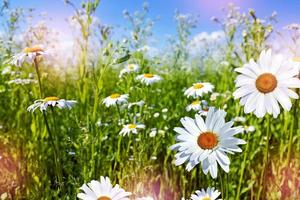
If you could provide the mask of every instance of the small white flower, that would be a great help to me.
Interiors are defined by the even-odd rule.
[[[155,137],[157,133],[157,129],[156,128],[152,128],[150,133],[149,136],[151,137]]]
[[[123,69],[120,71],[120,73],[119,77],[121,77],[125,74],[133,73],[134,72],[138,72],[140,68],[137,64],[130,64],[128,65]]]
[[[175,165],[181,165],[187,161],[186,169],[189,171],[201,162],[202,169],[205,175],[209,172],[212,178],[217,178],[218,164],[227,174],[229,171],[230,160],[226,153],[242,152],[238,145],[245,144],[244,140],[234,137],[237,134],[244,130],[240,127],[233,127],[233,121],[225,123],[225,118],[226,112],[222,110],[216,110],[211,106],[205,120],[199,115],[195,115],[195,119],[188,117],[181,118],[181,122],[184,128],[178,127],[174,129],[178,134],[176,138],[178,143],[171,146],[171,150],[176,150],[177,152],[175,156]]]
[[[210,99],[211,101],[215,101],[216,100],[219,95],[220,97],[220,93],[215,92],[211,94]]]
[[[147,74],[143,74],[136,77],[136,80],[138,80],[142,83],[148,86],[149,85],[151,85],[162,80],[162,78],[160,76],[149,73],[145,73]]]
[[[245,117],[239,116],[238,116],[234,118],[234,121],[237,122],[245,122],[246,121]]]
[[[103,100],[103,105],[104,103],[106,107],[114,106],[119,105],[123,105],[121,104],[127,103],[128,98],[128,94],[123,94],[123,95],[116,93],[113,94],[107,97]]]
[[[154,113],[153,117],[155,117],[156,118],[160,116],[161,115],[157,112],[155,113]]]
[[[112,185],[109,178],[107,177],[102,177],[101,175],[100,182],[93,179],[90,183],[86,184],[83,184],[81,188],[80,188],[85,193],[80,193],[76,196],[80,199],[85,200],[129,200],[129,196],[132,194],[129,192],[127,192],[118,185],[118,184],[114,186]]]
[[[6,83],[10,84],[25,85],[31,84],[32,83],[36,84],[37,82],[36,80],[32,79],[26,79],[16,78],[18,79],[11,80]]]
[[[164,108],[163,110],[162,108],[162,113],[167,113],[168,112],[168,108]]]
[[[138,133],[138,129],[144,129],[145,127],[145,125],[141,124],[126,124],[128,125],[123,125],[123,127],[119,134],[125,136],[130,134],[131,133],[136,134]]]
[[[244,126],[244,131],[247,133],[254,132],[255,131],[255,127],[253,126]]]
[[[41,112],[46,111],[48,106],[55,107],[55,106],[61,109],[64,108],[66,108],[71,109],[77,101],[71,100],[60,99],[57,97],[45,97],[47,98],[37,100],[34,102],[35,103],[31,105],[26,109],[30,112],[34,112],[39,107]]]
[[[217,199],[220,195],[221,193],[213,187],[211,189],[209,186],[205,192],[205,189],[197,190],[194,195],[193,193],[191,196],[191,200],[217,200]]]
[[[29,64],[33,64],[36,58],[43,57],[49,58],[51,54],[51,51],[49,50],[46,51],[42,49],[43,48],[36,46],[32,46],[34,47],[27,47],[23,50],[24,51],[13,56],[10,62],[12,64],[16,66],[21,67],[24,62],[28,63]]]
[[[200,111],[202,109],[201,102],[202,101],[196,100],[194,101],[186,107],[186,111],[188,111],[188,112],[192,110],[195,111]]]
[[[205,94],[211,92],[214,88],[215,87],[211,84],[207,82],[203,83],[194,83],[192,87],[188,88],[184,93],[184,95],[188,97],[192,97],[196,98],[198,97],[202,97],[204,93]]]
[[[145,102],[146,101],[141,100],[141,101],[129,103],[128,105],[128,109],[129,109],[134,106],[139,106],[140,107],[144,106]]]
[[[233,94],[235,99],[240,99],[240,103],[244,106],[244,110],[245,114],[253,112],[258,118],[264,117],[267,113],[271,115],[275,118],[280,114],[280,109],[279,104],[287,111],[291,110],[292,104],[290,98],[294,99],[298,99],[298,94],[291,88],[300,88],[300,81],[297,76],[299,72],[290,62],[285,60],[282,55],[274,55],[270,49],[266,51],[262,51],[257,62],[252,59],[241,68],[237,68],[234,70],[242,74],[237,76],[235,82],[237,89]]]

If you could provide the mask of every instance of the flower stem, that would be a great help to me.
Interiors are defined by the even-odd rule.
[[[264,186],[265,171],[267,166],[268,161],[269,147],[270,138],[271,134],[270,129],[270,117],[268,116],[266,117],[267,121],[267,139],[266,148],[264,153],[263,166],[261,175],[260,180],[258,195],[258,198],[256,199],[260,199],[261,193],[264,188],[265,184]]]
[[[37,74],[39,87],[40,94],[40,98],[43,98],[43,91],[41,81],[39,70],[39,67],[37,59],[35,57],[34,62],[34,66]]]

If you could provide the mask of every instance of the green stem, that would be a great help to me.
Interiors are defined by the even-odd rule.
[[[256,199],[260,199],[261,193],[265,185],[264,184],[265,172],[267,165],[268,161],[269,147],[269,142],[271,134],[270,129],[270,118],[269,116],[265,117],[267,118],[267,139],[266,148],[264,154],[263,166],[261,175],[260,180],[260,184],[258,194],[258,198]]]
[[[296,104],[295,102],[296,106],[294,107],[293,118],[291,128],[289,134],[288,151],[287,156],[287,160],[289,166],[291,159],[291,151],[293,143],[293,135],[296,133],[298,124],[297,107],[297,102]],[[297,93],[299,93],[299,89],[297,89]]]
[[[221,191],[222,199],[225,200],[226,198],[225,199],[224,186],[223,181],[222,174],[223,173],[219,172],[219,181],[221,185]]]
[[[39,87],[40,94],[40,98],[43,98],[43,93],[41,81],[39,70],[39,67],[37,59],[35,57],[34,62],[34,66],[37,74]]]
[[[243,161],[241,166],[240,177],[238,186],[237,191],[236,200],[239,200],[240,198],[241,186],[243,181],[243,177],[245,169],[248,156],[249,146],[250,146],[248,142],[246,145],[246,149],[244,154]],[[247,142],[248,140],[248,133],[247,135]]]

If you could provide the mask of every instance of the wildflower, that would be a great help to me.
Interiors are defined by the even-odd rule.
[[[203,109],[199,110],[198,114],[201,116],[205,116],[206,117],[208,113],[209,107],[208,103],[206,102],[208,101],[202,100],[201,102],[202,108]]]
[[[245,117],[239,116],[238,116],[234,118],[234,121],[237,122],[245,122],[246,121]]]
[[[83,184],[81,188],[80,188],[85,193],[80,193],[76,196],[80,199],[85,200],[129,200],[129,198],[128,197],[132,194],[129,192],[127,192],[118,185],[118,184],[113,187],[108,177],[103,177],[101,176],[100,182],[95,180],[93,180],[89,183],[87,184]]]
[[[203,95],[203,94],[207,93],[212,92],[212,91],[214,87],[213,85],[207,82],[203,83],[199,83],[201,82],[197,83],[194,83],[192,87],[188,88],[184,93],[184,96],[185,94],[188,98],[189,97],[191,96],[195,98],[198,97],[202,97]]]
[[[254,132],[255,131],[255,127],[253,126],[244,126],[244,131],[247,133]]]
[[[220,93],[215,92],[211,94],[210,99],[211,101],[215,101],[216,100],[219,95],[220,97]]]
[[[33,84],[37,83],[37,81],[33,79],[26,79],[16,78],[18,79],[11,80],[6,83],[10,84],[25,85],[27,85],[33,83],[35,83]]]
[[[123,69],[120,71],[120,73],[119,77],[121,77],[125,74],[133,73],[134,72],[138,72],[140,68],[137,64],[130,64],[128,65]]]
[[[155,137],[157,133],[157,129],[156,128],[152,128],[150,133],[149,136],[151,137]]]
[[[127,124],[126,126],[125,124],[119,134],[125,136],[130,134],[131,133],[136,134],[138,133],[138,129],[144,129],[145,127],[145,125],[141,124]]]
[[[162,108],[162,113],[167,113],[168,112],[168,108],[164,108],[163,110]]]
[[[47,97],[43,99],[39,99],[33,102],[35,103],[31,105],[26,109],[30,112],[34,112],[39,107],[41,112],[46,111],[48,106],[55,107],[55,106],[61,109],[64,108],[66,108],[71,109],[77,101],[71,100],[60,99],[60,98],[52,96],[53,97]]]
[[[206,191],[204,189],[200,190],[202,191],[198,190],[195,192],[197,194],[192,194],[191,196],[191,200],[215,200],[219,197],[221,193],[213,187],[212,188],[208,187]]]
[[[24,62],[28,63],[29,64],[33,64],[36,58],[41,57],[49,57],[51,53],[48,49],[48,51],[43,50],[41,47],[37,46],[32,46],[34,47],[26,47],[22,52],[17,54],[13,56],[10,63],[16,66],[21,67]]]
[[[186,170],[191,171],[195,166],[201,162],[203,172],[206,174],[210,171],[212,178],[216,178],[217,176],[218,163],[224,171],[228,173],[230,161],[226,153],[242,152],[238,145],[247,143],[244,140],[233,137],[244,130],[240,127],[232,127],[233,122],[229,122],[225,123],[225,118],[226,112],[222,110],[216,110],[212,107],[211,107],[205,120],[205,122],[201,116],[196,114],[194,119],[187,117],[182,118],[181,122],[184,128],[177,127],[173,130],[178,133],[177,138],[178,143],[171,146],[170,148],[177,151],[175,163],[177,166],[187,162]]]
[[[143,74],[136,77],[136,80],[138,80],[142,83],[148,86],[149,85],[151,85],[162,80],[162,78],[160,76],[149,73],[145,73],[147,74]]]
[[[118,93],[114,93],[107,97],[103,100],[103,105],[104,103],[106,107],[114,106],[124,104],[122,103],[127,103],[128,95],[129,94],[124,94],[122,95]]]
[[[244,112],[249,113],[253,112],[258,118],[262,118],[267,113],[272,114],[275,119],[280,113],[280,109],[278,101],[283,108],[283,109],[289,111],[292,106],[290,98],[297,99],[299,95],[289,88],[300,88],[300,80],[294,76],[298,76],[298,70],[293,66],[288,65],[281,55],[272,55],[271,49],[266,51],[262,51],[257,62],[252,59],[241,68],[236,69],[237,72],[241,73],[235,81],[236,87],[238,88],[233,94],[235,99],[241,98],[240,102],[244,107]]]
[[[156,118],[160,116],[160,113],[156,112],[157,113],[153,113],[155,114],[152,116]]]
[[[188,112],[192,110],[194,111],[198,111],[202,109],[201,104],[202,103],[198,100],[196,100],[194,101],[186,107],[186,111],[188,111]]]
[[[145,102],[146,101],[141,100],[141,101],[130,103],[128,105],[128,109],[129,109],[134,106],[139,106],[140,107],[144,106]]]

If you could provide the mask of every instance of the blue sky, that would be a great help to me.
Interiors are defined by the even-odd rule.
[[[275,26],[280,29],[285,25],[293,22],[300,23],[300,15],[299,17],[300,4],[300,0],[149,0],[147,1],[150,5],[150,16],[153,17],[161,16],[154,27],[154,32],[156,36],[162,36],[175,33],[175,26],[173,18],[174,12],[176,9],[183,13],[189,13],[197,15],[200,15],[200,20],[197,28],[194,33],[205,31],[209,32],[220,29],[217,25],[210,21],[211,16],[222,16],[221,8],[231,2],[232,2],[239,6],[242,11],[247,11],[250,7],[256,10],[258,16],[261,18],[268,16],[274,11],[278,11],[278,17],[279,23]],[[72,14],[72,10],[64,4],[63,0],[11,0],[13,8],[14,7],[36,8],[37,13],[46,11],[53,21],[49,22],[50,26],[58,29],[62,29],[68,26],[66,23],[65,19]],[[102,22],[116,26],[126,26],[126,21],[123,17],[122,12],[125,8],[131,12],[142,9],[143,0],[102,0],[99,8],[97,12],[97,17],[99,17]],[[80,5],[81,0],[73,0],[74,4]]]

